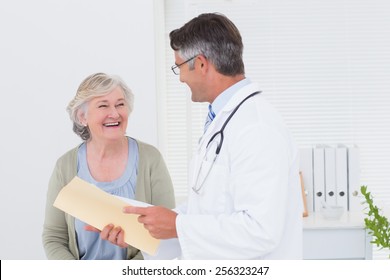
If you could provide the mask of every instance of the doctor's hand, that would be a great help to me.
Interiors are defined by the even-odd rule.
[[[137,220],[141,223],[145,225],[144,226],[154,238],[161,239],[168,239],[177,237],[176,225],[176,221],[177,213],[169,209],[160,206],[142,207],[126,206],[123,210],[124,213],[135,214],[140,215]]]
[[[112,224],[108,224],[110,225],[105,226],[102,231],[90,225],[86,225],[84,228],[85,230],[100,233],[100,238],[108,241],[115,245],[120,246],[118,247],[124,248],[128,247],[128,244],[124,242],[124,232],[120,226],[116,227]]]

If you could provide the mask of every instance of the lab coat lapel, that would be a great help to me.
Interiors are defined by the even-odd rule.
[[[234,94],[226,105],[222,108],[221,112],[223,112],[227,113],[225,117],[225,119],[227,118],[231,111],[233,111],[236,106],[244,99],[251,94],[257,91],[259,91],[259,87],[257,83],[250,83],[239,90]]]
[[[216,116],[210,124],[208,128],[204,134],[201,138],[199,142],[199,148],[198,153],[205,147],[212,136],[221,128],[223,124],[230,114],[239,103],[249,95],[254,92],[259,90],[259,85],[256,83],[250,83],[239,90],[235,93],[229,101]]]

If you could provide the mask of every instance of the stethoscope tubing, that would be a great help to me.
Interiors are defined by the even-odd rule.
[[[256,91],[245,98],[236,106],[232,112],[225,121],[220,130],[213,134],[208,142],[206,146],[206,151],[208,147],[219,134],[221,138],[220,141],[217,146],[214,159],[213,160],[210,168],[207,172],[204,178],[198,188],[196,188],[202,168],[203,162],[202,162],[200,167],[199,168],[195,183],[195,184],[192,188],[195,193],[198,194],[203,185],[212,169],[217,158],[218,157],[221,150],[224,139],[224,130],[227,125],[236,112],[245,101],[250,98],[256,95],[261,93],[261,91]]]
[[[230,121],[231,119],[243,103],[248,99],[256,95],[261,93],[261,91],[257,91],[249,95],[245,98],[236,106],[232,112],[225,121],[220,130],[213,134],[206,146],[206,149],[214,139],[219,133],[221,135],[221,139],[220,142],[217,147],[216,151],[216,155],[219,155],[220,151],[221,150],[224,138],[224,134],[223,133],[225,128]]]

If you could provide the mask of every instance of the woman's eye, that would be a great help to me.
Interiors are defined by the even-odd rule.
[[[125,106],[125,104],[124,103],[120,103],[115,106],[120,107]]]
[[[103,104],[101,105],[99,105],[98,108],[106,108],[108,106]]]

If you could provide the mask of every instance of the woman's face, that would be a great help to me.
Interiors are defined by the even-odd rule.
[[[129,109],[125,101],[123,92],[120,87],[117,87],[106,95],[92,99],[88,104],[87,113],[84,117],[84,120],[89,128],[91,136],[91,140],[115,140],[122,139],[126,132],[129,114]]]

